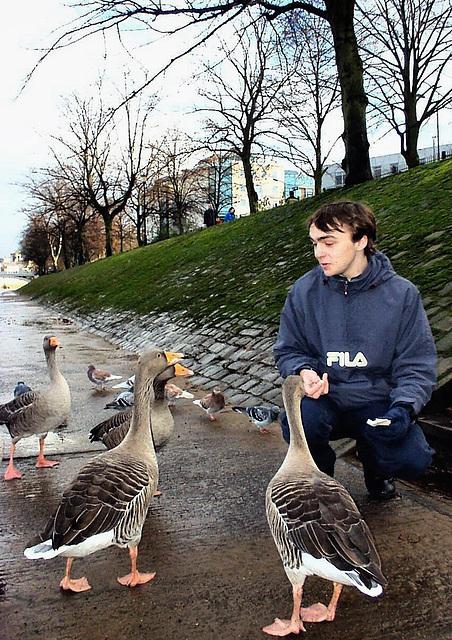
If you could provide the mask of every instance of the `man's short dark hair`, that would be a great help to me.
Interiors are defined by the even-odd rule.
[[[365,251],[366,257],[375,254],[376,250],[375,244],[376,238],[376,224],[375,217],[370,207],[362,203],[347,201],[339,201],[326,204],[316,211],[307,221],[308,228],[314,225],[324,232],[335,230],[341,230],[341,226],[345,224],[351,228],[353,241],[357,243],[363,236],[367,236],[368,241]]]

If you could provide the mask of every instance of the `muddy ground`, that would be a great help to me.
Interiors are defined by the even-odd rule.
[[[38,441],[32,437],[17,444],[17,467],[25,473],[21,480],[2,481],[7,459],[2,460],[0,487],[0,638],[19,640],[38,638],[49,640],[118,640],[123,637],[156,640],[261,640],[268,637],[260,630],[276,616],[287,617],[291,611],[291,589],[282,567],[265,518],[264,499],[266,485],[279,466],[287,450],[276,424],[269,435],[263,435],[242,416],[226,409],[214,424],[189,400],[174,408],[175,436],[159,455],[161,497],[153,499],[139,550],[139,569],[157,572],[152,582],[132,589],[120,586],[115,579],[129,570],[128,552],[114,547],[74,562],[73,577],[87,576],[93,590],[79,594],[62,593],[59,586],[66,560],[28,561],[22,555],[28,540],[41,529],[60,499],[63,490],[84,463],[103,448],[89,444],[87,431],[110,413],[103,408],[115,391],[93,392],[85,370],[91,361],[127,378],[133,371],[136,356],[117,348],[40,307],[8,293],[0,295],[0,327],[3,341],[0,356],[0,403],[9,400],[18,379],[36,387],[46,379],[41,338],[54,332],[65,347],[57,352],[61,370],[69,382],[73,398],[73,417],[67,431],[48,437],[47,456],[61,461],[54,469],[35,469]],[[424,487],[399,483],[399,498],[381,505],[368,500],[359,466],[353,458],[339,459],[336,476],[352,494],[375,535],[388,585],[384,595],[374,601],[351,588],[344,588],[334,623],[307,624],[306,638],[336,640],[452,640],[452,614],[450,603],[452,564],[452,505],[449,498]],[[315,577],[306,581],[304,603],[329,600],[332,585]],[[0,427],[4,457],[8,452],[10,440],[5,427]],[[192,387],[186,378],[183,385],[200,397],[205,390]]]

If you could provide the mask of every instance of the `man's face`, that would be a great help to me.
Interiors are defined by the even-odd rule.
[[[351,228],[347,225],[341,225],[338,230],[332,229],[325,232],[312,224],[309,230],[309,235],[314,247],[314,254],[326,276],[340,275],[349,278],[355,277],[363,272],[367,265],[367,259],[363,251],[367,245],[367,236],[356,242],[353,241]]]

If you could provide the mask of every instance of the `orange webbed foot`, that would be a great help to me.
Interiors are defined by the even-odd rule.
[[[274,623],[262,629],[264,633],[274,636],[283,637],[288,635],[292,633],[297,634],[301,631],[305,632],[306,631],[301,620],[297,621],[293,620],[283,620],[276,617]]]
[[[121,585],[133,587],[140,584],[144,584],[148,582],[154,578],[156,574],[155,572],[151,573],[141,573],[137,572],[135,573],[130,573],[122,577],[118,577],[117,580]]]
[[[59,464],[59,461],[51,461],[44,459],[38,459],[36,463],[36,468],[49,468],[55,466]]]
[[[326,606],[320,603],[318,603],[306,608],[301,608],[300,611],[301,619],[306,622],[315,622],[332,621],[334,618],[334,613],[329,610]]]
[[[85,577],[75,580],[70,579],[66,576],[60,581],[60,587],[64,590],[69,590],[75,592],[81,592],[86,591],[92,589]]]
[[[5,473],[4,478],[6,480],[19,479],[21,478],[23,474],[15,468],[13,467],[8,467]]]

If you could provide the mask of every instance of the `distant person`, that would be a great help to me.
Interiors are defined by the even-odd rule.
[[[298,199],[294,194],[294,190],[290,190],[289,195],[286,199],[286,204],[299,201],[298,200]]]
[[[205,211],[203,221],[204,219],[204,224],[206,227],[210,227],[215,225],[216,221],[216,216],[214,211],[213,206],[210,202],[208,206],[208,207]]]
[[[422,475],[430,464],[433,453],[415,419],[429,399],[436,382],[437,357],[432,334],[419,292],[413,284],[395,272],[388,258],[375,248],[376,226],[373,211],[361,203],[342,201],[324,205],[307,220],[309,235],[319,265],[299,278],[289,291],[281,316],[279,331],[274,349],[276,363],[282,378],[293,374],[301,376],[306,391],[301,405],[303,422],[310,451],[320,470],[333,477],[336,456],[329,442],[346,437],[356,440],[357,454],[363,466],[365,484],[372,498],[382,500],[396,496],[394,477],[410,480]],[[285,441],[290,438],[285,412],[280,418]]]
[[[224,221],[225,223],[236,219],[235,212],[235,208],[232,206],[231,206],[224,216]]]

